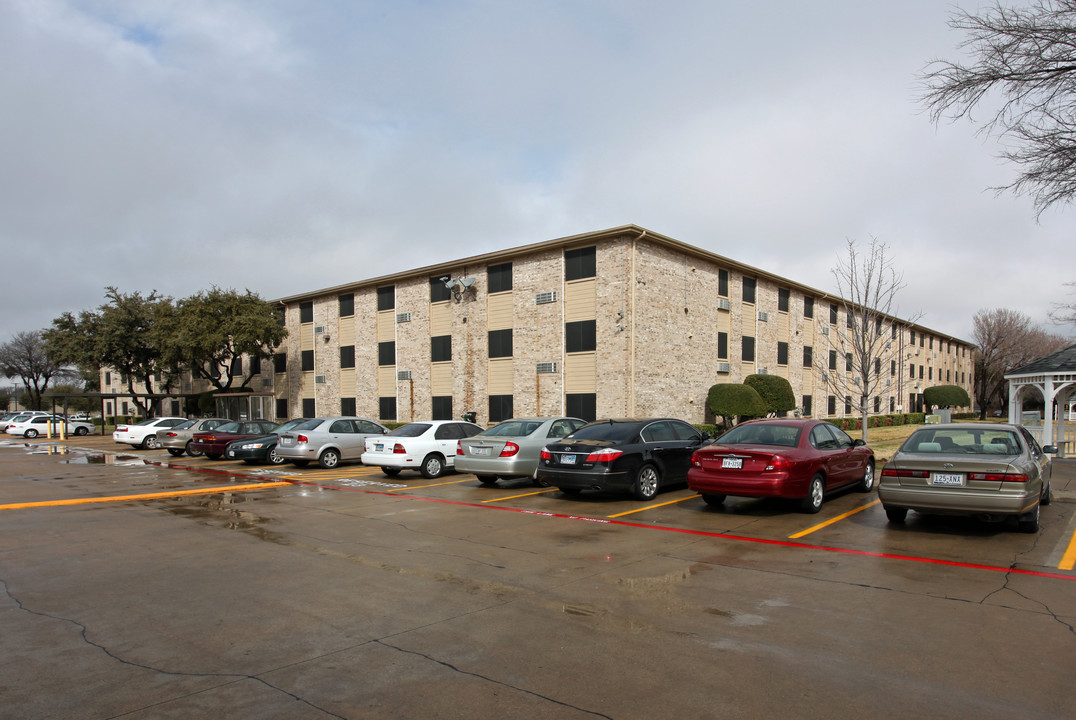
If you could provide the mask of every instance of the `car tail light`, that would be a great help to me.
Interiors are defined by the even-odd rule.
[[[968,480],[999,482],[1018,482],[1025,483],[1029,481],[1028,476],[1024,474],[1008,473],[968,473]]]
[[[694,452],[690,459],[690,464],[695,467],[702,467],[701,461],[698,452]]]
[[[393,454],[406,454],[406,450],[401,443],[396,443],[393,448]]]
[[[505,443],[505,445],[500,454],[500,457],[511,457],[515,455],[519,452],[519,446],[511,441]]]
[[[791,467],[791,464],[788,459],[780,455],[773,455],[770,459],[765,469],[766,471],[781,470],[785,470]]]
[[[118,426],[116,429],[117,432],[127,432],[128,430],[127,426]]]
[[[306,443],[310,440],[309,439],[308,437],[302,434],[298,434],[296,438],[297,443]]]
[[[610,448],[607,448],[591,453],[587,456],[586,462],[612,462],[624,453],[621,451]]]
[[[461,441],[458,441],[457,444],[456,455],[458,456],[462,456],[465,454],[462,447]]]
[[[893,468],[885,467],[882,472],[882,476],[891,477],[925,478],[929,477],[930,472],[926,470],[915,470],[900,468]]]
[[[178,436],[179,435],[175,432],[168,432],[164,434],[168,437],[173,438]]]
[[[552,455],[547,449],[543,448],[540,452],[540,459],[548,461],[552,459]]]

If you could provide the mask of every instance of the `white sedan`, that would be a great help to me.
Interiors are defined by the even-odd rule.
[[[136,424],[121,424],[117,426],[113,436],[115,442],[131,445],[136,448],[156,449],[160,447],[160,442],[157,436],[158,432],[171,428],[186,422],[186,418],[176,417],[163,417],[159,418],[148,418]]]
[[[58,437],[62,428],[66,435],[86,435],[95,428],[92,423],[86,423],[67,421],[57,416],[35,415],[14,423],[9,424],[5,431],[9,434],[20,436],[30,439],[48,435],[51,429],[52,436]]]
[[[481,427],[473,423],[457,421],[426,421],[408,423],[383,436],[366,439],[366,449],[360,458],[364,465],[379,466],[387,476],[394,476],[404,469],[414,469],[420,471],[425,478],[435,478],[454,466],[457,444],[461,439],[474,436],[482,431]]]

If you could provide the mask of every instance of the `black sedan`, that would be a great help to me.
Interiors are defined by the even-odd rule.
[[[585,425],[561,440],[547,445],[541,453],[537,474],[539,483],[557,487],[564,493],[575,494],[587,489],[606,491],[630,491],[639,500],[649,500],[655,497],[661,487],[685,483],[692,455],[709,437],[682,420],[666,418],[646,419],[607,419]]]
[[[225,451],[225,458],[230,459],[240,459],[249,464],[267,463],[273,465],[279,465],[288,461],[276,453],[276,449],[280,433],[286,432],[307,421],[308,417],[288,421],[276,428],[273,433],[263,436],[238,440],[229,444]]]

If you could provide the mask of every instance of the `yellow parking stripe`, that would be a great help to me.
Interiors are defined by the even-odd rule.
[[[93,498],[81,498],[0,505],[0,510],[72,505],[109,502],[117,502],[137,500],[167,498],[185,496],[259,490],[291,485],[285,482],[271,482],[196,489],[120,496]]]
[[[609,518],[616,518],[621,517],[635,513],[664,506],[681,502],[687,500],[698,498],[701,495],[696,494],[686,497],[657,504],[651,505],[617,514],[605,516]]]
[[[1073,570],[1076,565],[1076,533],[1074,533],[1064,554],[1058,568],[1064,570]]]
[[[790,539],[798,539],[837,522],[880,503],[880,499],[876,499],[860,507],[842,514],[824,522],[801,531],[787,537]]]
[[[559,488],[551,487],[536,491],[517,495],[493,498],[481,501],[484,503],[496,502],[531,496],[555,491]]]

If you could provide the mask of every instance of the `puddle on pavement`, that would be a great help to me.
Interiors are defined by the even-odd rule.
[[[225,493],[199,499],[186,499],[166,502],[163,510],[175,516],[191,519],[205,526],[239,531],[261,540],[281,545],[289,545],[287,538],[264,527],[264,525],[273,521],[245,509],[239,509],[236,505],[254,502],[258,499],[242,493]]]
[[[123,465],[141,465],[145,464],[143,459],[137,456],[129,455],[119,455],[100,453],[83,453],[75,452],[72,457],[64,461],[69,464]]]

